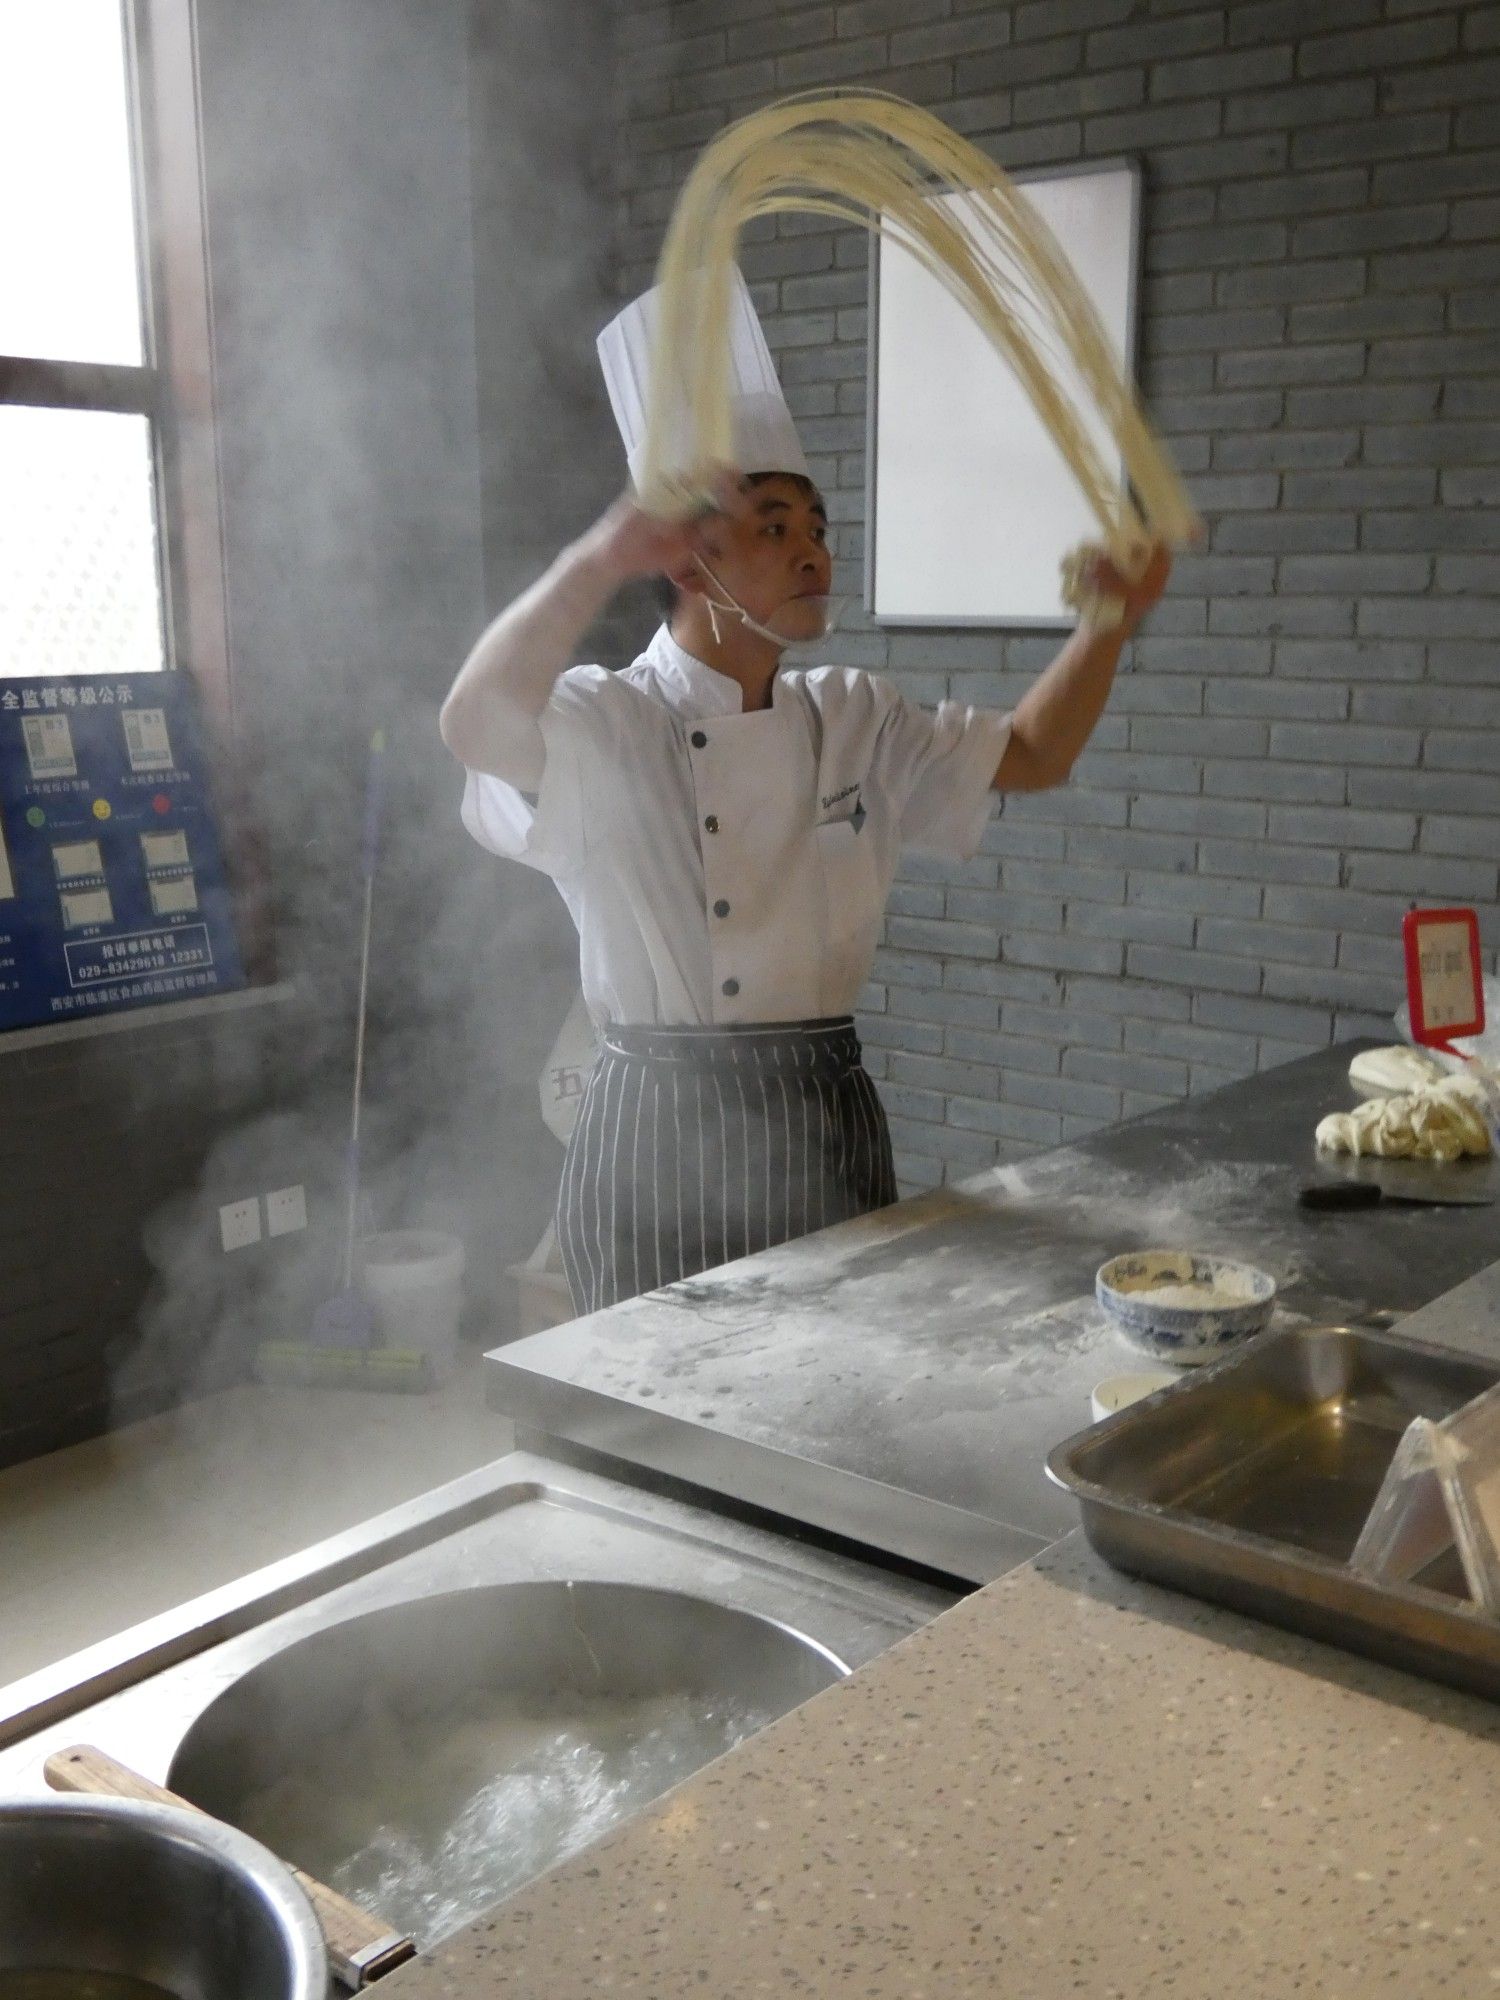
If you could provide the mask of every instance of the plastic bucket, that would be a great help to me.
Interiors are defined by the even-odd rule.
[[[426,1354],[439,1380],[450,1372],[456,1357],[463,1300],[464,1249],[459,1239],[430,1229],[385,1232],[365,1238],[360,1245],[359,1287],[372,1309],[379,1345]]]

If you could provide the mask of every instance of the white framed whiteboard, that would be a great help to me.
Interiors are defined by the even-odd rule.
[[[1007,365],[959,303],[913,256],[872,232],[866,492],[866,607],[879,622],[901,625],[1044,627],[1071,625],[1075,615],[1061,603],[1059,565],[1064,553],[1099,535],[1096,520],[1061,455]],[[1054,233],[1099,312],[1128,374],[1134,376],[1141,216],[1141,175],[1137,162],[1122,160],[1016,178]]]

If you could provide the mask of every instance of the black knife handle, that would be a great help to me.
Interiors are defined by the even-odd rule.
[[[1382,1191],[1377,1184],[1348,1181],[1330,1181],[1306,1185],[1299,1192],[1299,1203],[1306,1208],[1327,1211],[1357,1210],[1376,1206],[1382,1199]]]

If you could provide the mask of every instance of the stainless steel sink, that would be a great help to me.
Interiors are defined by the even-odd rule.
[[[571,1755],[600,1735],[631,1764],[618,1803],[633,1811],[735,1741],[887,1648],[953,1602],[949,1593],[585,1472],[519,1452],[270,1569],[0,1692],[0,1796],[42,1790],[47,1756],[83,1741],[279,1846],[267,1814],[285,1808],[288,1783],[312,1844],[289,1856],[325,1879],[339,1873],[339,1858],[316,1831],[354,1791],[356,1832],[369,1835],[381,1804],[368,1756],[353,1750],[377,1700],[376,1724],[449,1726],[472,1749],[475,1730],[499,1730],[514,1751],[514,1729],[558,1731]],[[447,1919],[427,1908],[415,1928],[437,1936]],[[401,1791],[429,1761],[425,1754],[395,1773]],[[440,1783],[418,1817],[440,1814]],[[654,1746],[643,1763],[633,1752],[638,1737]],[[589,1817],[587,1838],[609,1822]],[[507,1875],[497,1895],[526,1877]]]
[[[835,1654],[781,1622],[684,1592],[605,1582],[537,1581],[477,1587],[373,1611],[317,1631],[260,1663],[215,1699],[191,1727],[169,1766],[169,1787],[379,1914],[426,1946],[668,1791],[677,1782],[848,1672]]]

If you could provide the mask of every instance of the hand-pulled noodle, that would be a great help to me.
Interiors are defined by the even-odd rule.
[[[1019,189],[995,163],[932,115],[898,98],[871,92],[814,92],[768,106],[729,127],[705,148],[685,183],[671,220],[658,267],[659,307],[645,447],[638,483],[642,505],[663,517],[682,515],[709,496],[713,468],[733,463],[728,326],[738,242],[745,225],[758,216],[791,210],[857,223],[898,243],[962,303],[1012,369],[1087,498],[1108,557],[1127,576],[1136,570],[1152,540],[1182,546],[1199,526],[1190,501],[1118,361],[1097,312],[1058,242]],[[1064,562],[1064,596],[1076,605],[1086,597],[1087,560],[1077,553]],[[1088,404],[1123,462],[1128,482],[1086,418]]]

